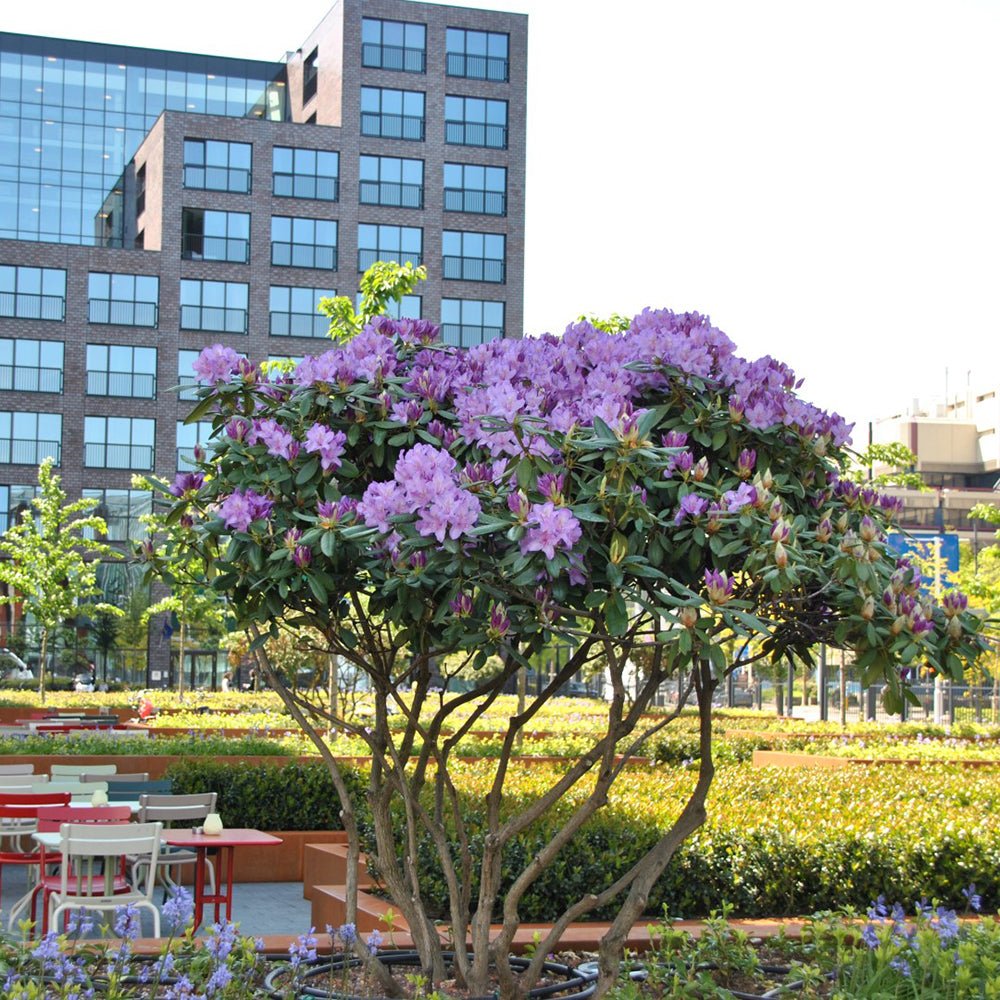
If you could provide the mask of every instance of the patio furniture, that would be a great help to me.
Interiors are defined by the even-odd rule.
[[[194,794],[144,794],[139,797],[139,810],[137,818],[139,822],[160,821],[167,832],[182,823],[185,827],[200,826],[205,817],[216,810],[217,792]],[[182,849],[163,844],[160,855],[160,880],[166,890],[172,890],[176,885],[176,881],[169,871],[176,866],[197,863],[197,853],[193,850]],[[209,873],[212,892],[215,893],[216,877],[214,864],[207,856],[205,863]],[[146,864],[144,859],[136,859],[133,868]]]
[[[0,764],[0,779],[14,775],[30,775],[34,774],[34,763],[17,763],[15,764]]]
[[[37,849],[25,849],[24,840],[37,830],[38,809],[48,806],[69,805],[69,796],[66,792],[31,796],[9,796],[10,799],[31,799],[31,801],[9,801],[7,796],[0,796],[0,885],[2,885],[3,866],[38,866],[40,857]]]
[[[84,783],[103,781],[107,782],[109,786],[116,783],[127,782],[149,782],[149,772],[122,772],[113,774],[101,773],[84,773],[79,776],[79,780]]]
[[[112,775],[117,773],[117,764],[90,764],[52,764],[50,768],[50,775],[54,780],[58,776],[62,778],[69,778],[78,780],[80,775],[84,774],[95,775]]]
[[[146,781],[124,781],[110,784],[107,789],[110,801],[123,800],[138,800],[142,795],[151,794],[170,794],[173,786],[170,778]]]
[[[60,914],[81,909],[105,912],[130,905],[150,910],[153,915],[153,937],[159,937],[160,927],[159,912],[152,900],[162,831],[161,823],[131,823],[75,822],[60,824],[58,850],[63,860],[59,876],[43,876],[42,880],[48,900],[43,932],[55,925]],[[140,854],[148,858],[144,878],[128,880],[123,874],[129,855]]]

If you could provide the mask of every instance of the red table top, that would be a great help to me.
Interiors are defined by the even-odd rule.
[[[175,828],[162,831],[162,840],[169,845],[179,847],[260,846],[270,846],[280,844],[282,839],[254,829],[244,828],[224,828],[220,835],[195,834],[190,828]]]

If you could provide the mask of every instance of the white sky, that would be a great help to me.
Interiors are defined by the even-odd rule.
[[[590,0],[469,0],[464,4],[529,13],[528,128],[525,321],[527,332],[560,331],[579,313],[632,313],[647,305],[708,313],[748,357],[769,353],[792,365],[805,381],[803,396],[859,422],[904,407],[916,395],[944,394],[946,380],[951,393],[1000,381],[1000,131],[1000,3],[990,0],[620,0],[612,4]],[[133,0],[43,0],[38,4],[5,4],[0,26],[8,31],[266,59],[298,46],[326,12],[329,0],[284,0],[280,22],[265,4],[191,0],[137,6]]]

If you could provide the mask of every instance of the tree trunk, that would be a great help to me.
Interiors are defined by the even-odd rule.
[[[41,638],[39,660],[39,672],[38,689],[40,704],[44,705],[46,692],[45,677],[46,664],[48,641],[48,629],[43,627],[41,631]]]
[[[183,699],[185,684],[185,639],[186,627],[183,618],[179,624],[180,629],[179,634],[178,675],[178,694],[180,699]]]
[[[335,717],[339,714],[338,693],[338,657],[334,654],[328,654],[328,687],[329,709],[330,715]]]

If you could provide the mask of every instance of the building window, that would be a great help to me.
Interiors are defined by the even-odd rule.
[[[90,468],[104,468],[127,469],[138,471],[152,471],[154,464],[155,420],[142,418],[86,416],[84,424],[84,466]]]
[[[156,328],[158,321],[158,298],[159,280],[158,276],[95,273],[89,273],[88,295],[88,319],[91,324],[105,324],[149,327]]]
[[[419,209],[423,208],[423,192],[424,164],[423,160],[383,156],[361,155],[360,163],[359,203]]]
[[[250,240],[250,214],[246,213],[184,208],[182,214],[182,255],[183,259],[245,263],[249,262]]]
[[[505,283],[505,237],[501,234],[488,234],[458,231],[443,231],[442,236],[443,260],[443,278],[498,283]]]
[[[394,319],[418,319],[423,317],[422,304],[422,296],[416,295],[403,295],[399,302],[390,299],[385,305],[384,314]],[[360,292],[356,294],[355,309],[360,308],[362,296]]]
[[[507,82],[509,65],[508,58],[509,38],[508,34],[453,28],[448,28],[446,34],[446,74],[450,76],[499,82]]]
[[[419,141],[424,141],[425,93],[373,87],[361,87],[361,135]]]
[[[6,532],[9,526],[16,524],[21,520],[20,514],[22,510],[32,510],[32,501],[38,494],[38,487],[18,484],[9,485],[0,485],[0,534]]]
[[[87,344],[87,395],[144,398],[153,399],[156,395],[156,375],[157,353],[155,348],[112,345]]]
[[[47,457],[52,457],[58,466],[61,459],[62,415],[53,413],[0,411],[0,464],[9,464],[37,466]]]
[[[426,29],[425,25],[372,18],[362,18],[362,63],[364,67],[416,73],[424,73],[426,69]]]
[[[59,341],[44,341],[25,339],[0,338],[0,390],[61,393],[63,389],[64,345]]]
[[[445,141],[449,144],[505,149],[507,145],[507,101],[448,95],[445,99]]]
[[[248,331],[248,305],[249,285],[245,283],[189,279],[180,279],[180,329],[243,334]]]
[[[318,87],[318,48],[315,48],[303,61],[302,100],[303,106],[316,95]]]
[[[239,193],[248,193],[251,189],[251,165],[252,145],[245,143],[185,138],[184,143],[184,188],[201,189]]]
[[[358,228],[358,272],[363,272],[380,260],[402,263],[411,262],[415,266],[422,264],[422,242],[423,232],[422,228],[385,225],[366,224],[362,223]]]
[[[338,266],[337,255],[338,221],[274,216],[271,221],[271,261],[272,265],[336,270]]]
[[[143,215],[145,208],[146,182],[146,165],[144,164],[136,171],[135,194],[135,212],[137,218]],[[142,249],[141,233],[136,238],[137,249]]]
[[[107,534],[103,540],[111,542],[132,542],[145,536],[146,529],[139,518],[152,512],[152,494],[148,491],[124,489],[96,489],[84,488],[82,492],[83,497],[98,500],[98,506],[91,513],[100,513],[107,525]]]
[[[206,447],[213,433],[212,423],[206,421],[189,424],[178,421],[176,427],[176,469],[182,471],[189,470],[195,468],[194,455],[196,446]]]
[[[494,301],[453,299],[444,298],[441,303],[441,335],[443,343],[466,347],[504,337],[504,302]]]
[[[275,146],[272,151],[273,191],[274,196],[334,201],[339,199],[339,152],[282,147]]]
[[[448,211],[506,216],[507,170],[503,167],[450,163],[444,163],[444,210]]]
[[[287,286],[270,286],[270,335],[275,336],[292,336],[318,338],[327,337],[331,320],[316,310],[321,297],[331,298],[336,296],[336,290],[331,288],[292,287]]]
[[[66,284],[66,271],[61,269],[6,265],[0,265],[0,317],[60,321],[65,320]]]

